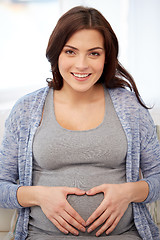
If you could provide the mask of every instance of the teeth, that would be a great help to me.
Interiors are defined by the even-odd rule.
[[[79,74],[73,73],[73,74],[75,77],[84,78],[90,75],[88,74]]]

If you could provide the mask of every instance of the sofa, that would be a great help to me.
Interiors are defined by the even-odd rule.
[[[15,210],[5,209],[0,208],[0,240],[7,240],[12,239],[16,220],[16,212]],[[160,201],[158,201],[150,204],[148,204],[148,207],[152,216],[154,220],[157,224],[160,230]],[[9,110],[0,110],[0,142],[1,142],[3,134],[4,128],[4,124],[5,120],[9,113]],[[160,125],[158,122],[159,125],[157,125],[157,133],[160,141]],[[157,123],[156,115],[154,115],[153,116],[153,120],[155,116],[155,122]]]

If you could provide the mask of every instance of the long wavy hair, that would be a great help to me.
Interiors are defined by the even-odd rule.
[[[63,80],[58,68],[58,59],[61,52],[64,46],[71,36],[76,32],[83,29],[91,29],[98,30],[102,34],[104,38],[105,56],[105,62],[103,72],[100,78],[96,83],[104,83],[107,88],[117,88],[119,87],[124,88],[129,87],[131,91],[135,92],[137,98],[141,105],[147,108],[145,104],[142,101],[139,93],[135,83],[132,77],[124,67],[120,63],[118,60],[119,47],[117,38],[112,28],[109,23],[99,11],[95,9],[81,6],[78,6],[71,9],[61,16],[50,37],[46,51],[46,56],[51,65],[51,69],[53,77],[52,81],[46,80],[48,81],[48,85],[56,90],[60,90],[63,85]]]

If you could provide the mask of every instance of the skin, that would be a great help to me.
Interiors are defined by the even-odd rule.
[[[65,45],[59,57],[58,64],[60,72],[63,78],[63,87],[60,93],[68,92],[69,98],[73,95],[79,97],[81,93],[85,93],[85,100],[88,101],[89,99],[87,93],[91,92],[95,88],[94,84],[98,81],[103,71],[105,58],[104,40],[102,34],[95,30],[88,30],[84,29],[77,32],[71,37]],[[89,78],[78,78],[74,77],[73,73],[86,74],[90,74]]]
[[[93,188],[86,192],[76,188],[62,187],[32,186],[20,187],[17,192],[17,199],[22,207],[40,206],[42,210],[49,220],[62,232],[66,234],[71,233],[74,235],[78,235],[80,231],[85,232],[85,226],[89,226],[87,231],[90,232],[97,228],[99,225],[103,224],[100,230],[96,232],[96,236],[101,235],[104,231],[107,234],[111,233],[115,228],[131,202],[142,202],[147,198],[149,190],[148,184],[144,181],[134,182],[136,183],[112,184],[104,184]],[[103,86],[96,84],[103,71],[105,59],[104,39],[100,32],[93,30],[88,30],[84,29],[73,34],[63,48],[58,60],[58,64],[59,70],[63,78],[63,86],[61,90],[55,90],[54,97],[55,114],[57,122],[64,128],[79,131],[91,129],[96,127],[103,121],[105,109],[105,104]],[[99,206],[86,222],[83,219],[72,207],[67,200],[68,194],[82,195],[86,194],[90,196],[103,192],[105,197]]]

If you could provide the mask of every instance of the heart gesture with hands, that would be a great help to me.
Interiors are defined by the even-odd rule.
[[[142,180],[137,182],[131,182],[119,184],[104,184],[94,187],[87,192],[78,188],[68,187],[58,187],[36,186],[22,186],[18,188],[17,195],[17,199],[20,205],[24,207],[40,206],[43,212],[50,221],[62,232],[66,234],[70,233],[74,235],[79,235],[79,230],[85,233],[85,226],[90,226],[87,230],[89,233],[101,226],[99,230],[98,229],[95,236],[98,236],[105,232],[108,236],[115,228],[124,214],[128,207],[131,202],[143,202],[147,197],[149,193],[149,186],[147,182]],[[85,195],[92,196],[99,193],[103,193],[104,197],[101,203],[97,208],[91,215],[86,222],[84,220],[69,203],[67,200],[67,195],[75,195],[80,196]]]
[[[89,227],[87,231],[90,233],[95,229],[102,224],[103,224],[101,228],[96,232],[96,236],[100,235],[105,231],[107,235],[111,233],[115,228],[127,209],[130,202],[129,198],[125,192],[126,184],[103,184],[101,185],[93,188],[86,192],[87,195],[90,196],[103,192],[104,194],[104,198],[100,205],[99,206],[88,219],[86,223],[87,227],[88,225]]]

